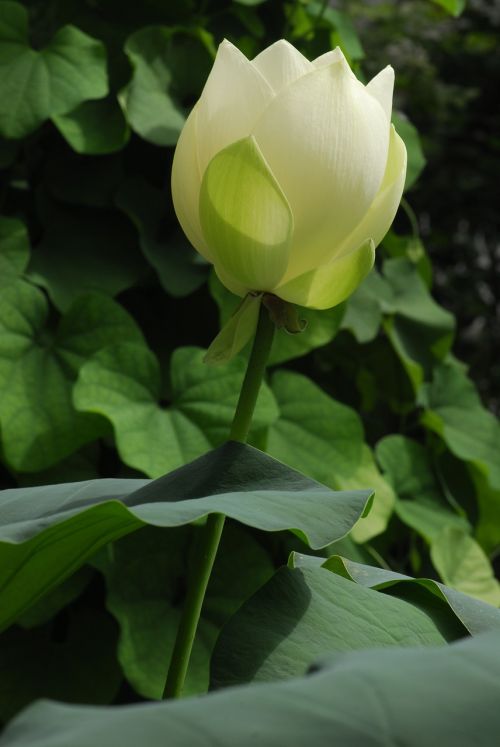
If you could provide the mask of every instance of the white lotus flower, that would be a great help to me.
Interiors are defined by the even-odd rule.
[[[402,194],[406,171],[406,148],[390,122],[394,73],[389,65],[365,86],[358,81],[338,48],[310,62],[289,43],[281,39],[250,61],[227,40],[220,45],[215,62],[200,98],[188,118],[177,145],[172,172],[172,190],[175,209],[183,229],[193,246],[212,264],[225,286],[241,297],[250,292],[268,292],[294,304],[319,309],[329,308],[343,301],[353,291],[373,266],[375,246],[381,241],[393,221]]]

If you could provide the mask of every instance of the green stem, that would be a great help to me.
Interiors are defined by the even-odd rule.
[[[163,696],[165,698],[177,698],[181,695],[187,671],[203,603],[224,526],[225,516],[221,514],[211,514],[201,529],[196,550],[196,557],[189,583],[185,602],[175,641]],[[269,316],[267,309],[261,304],[256,334],[230,432],[230,439],[244,443],[246,441],[259,390],[261,385],[273,339],[274,325]]]
[[[230,432],[230,439],[244,443],[246,442],[257,399],[273,340],[275,326],[270,318],[267,308],[261,303],[258,323],[252,349]]]

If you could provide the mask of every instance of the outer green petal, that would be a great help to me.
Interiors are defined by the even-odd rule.
[[[226,270],[216,263],[214,269],[218,278],[223,285],[235,295],[240,297],[244,297],[252,290],[249,288],[235,280]]]
[[[374,263],[375,249],[373,241],[368,240],[358,248],[326,265],[304,274],[275,290],[276,295],[285,300],[299,305],[315,309],[328,309],[342,302],[354,291],[371,269]]]
[[[205,239],[214,258],[214,264],[244,286],[255,291],[272,291],[283,277],[287,267],[293,227],[293,219],[289,204],[262,155],[253,136],[232,144],[217,154],[208,165],[203,178],[200,196],[200,220]]]
[[[226,363],[239,353],[254,336],[257,326],[261,301],[261,297],[248,294],[210,345],[204,358],[204,362],[210,365],[218,365]]]
[[[190,114],[181,133],[176,148],[173,161],[171,179],[171,185],[174,208],[178,219],[184,232],[193,246],[209,261],[214,261],[204,239],[202,232],[198,214],[201,182],[201,175],[197,157],[197,107],[195,107]]]
[[[337,254],[338,247],[362,219],[379,190],[386,166],[389,141],[389,123],[380,104],[353,75],[346,63],[342,59],[332,64],[314,69],[280,91],[261,115],[253,133],[265,158],[288,200],[294,217],[294,236],[287,276],[289,280],[328,262]]]
[[[285,39],[281,39],[265,49],[251,61],[252,63],[266,79],[275,92],[279,91],[287,85],[315,68],[307,59]]]

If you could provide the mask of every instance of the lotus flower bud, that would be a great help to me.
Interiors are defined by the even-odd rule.
[[[334,307],[352,293],[373,265],[375,246],[381,241],[393,221],[402,194],[406,170],[406,147],[390,123],[394,74],[389,65],[365,86],[358,81],[338,48],[310,62],[289,43],[281,39],[250,61],[228,41],[222,43],[203,92],[184,125],[175,153],[172,172],[172,189],[175,210],[183,229],[193,246],[211,263],[223,284],[238,296],[266,292],[297,305],[318,309]]]

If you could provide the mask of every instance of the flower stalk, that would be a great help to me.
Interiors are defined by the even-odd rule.
[[[188,583],[188,588],[173,650],[163,695],[164,699],[181,697],[204,600],[223,530],[225,519],[224,514],[210,514],[204,526],[200,529],[193,568]],[[247,439],[258,395],[265,371],[273,339],[275,327],[265,306],[261,304],[256,332],[240,394],[230,432],[229,439],[245,443]]]

